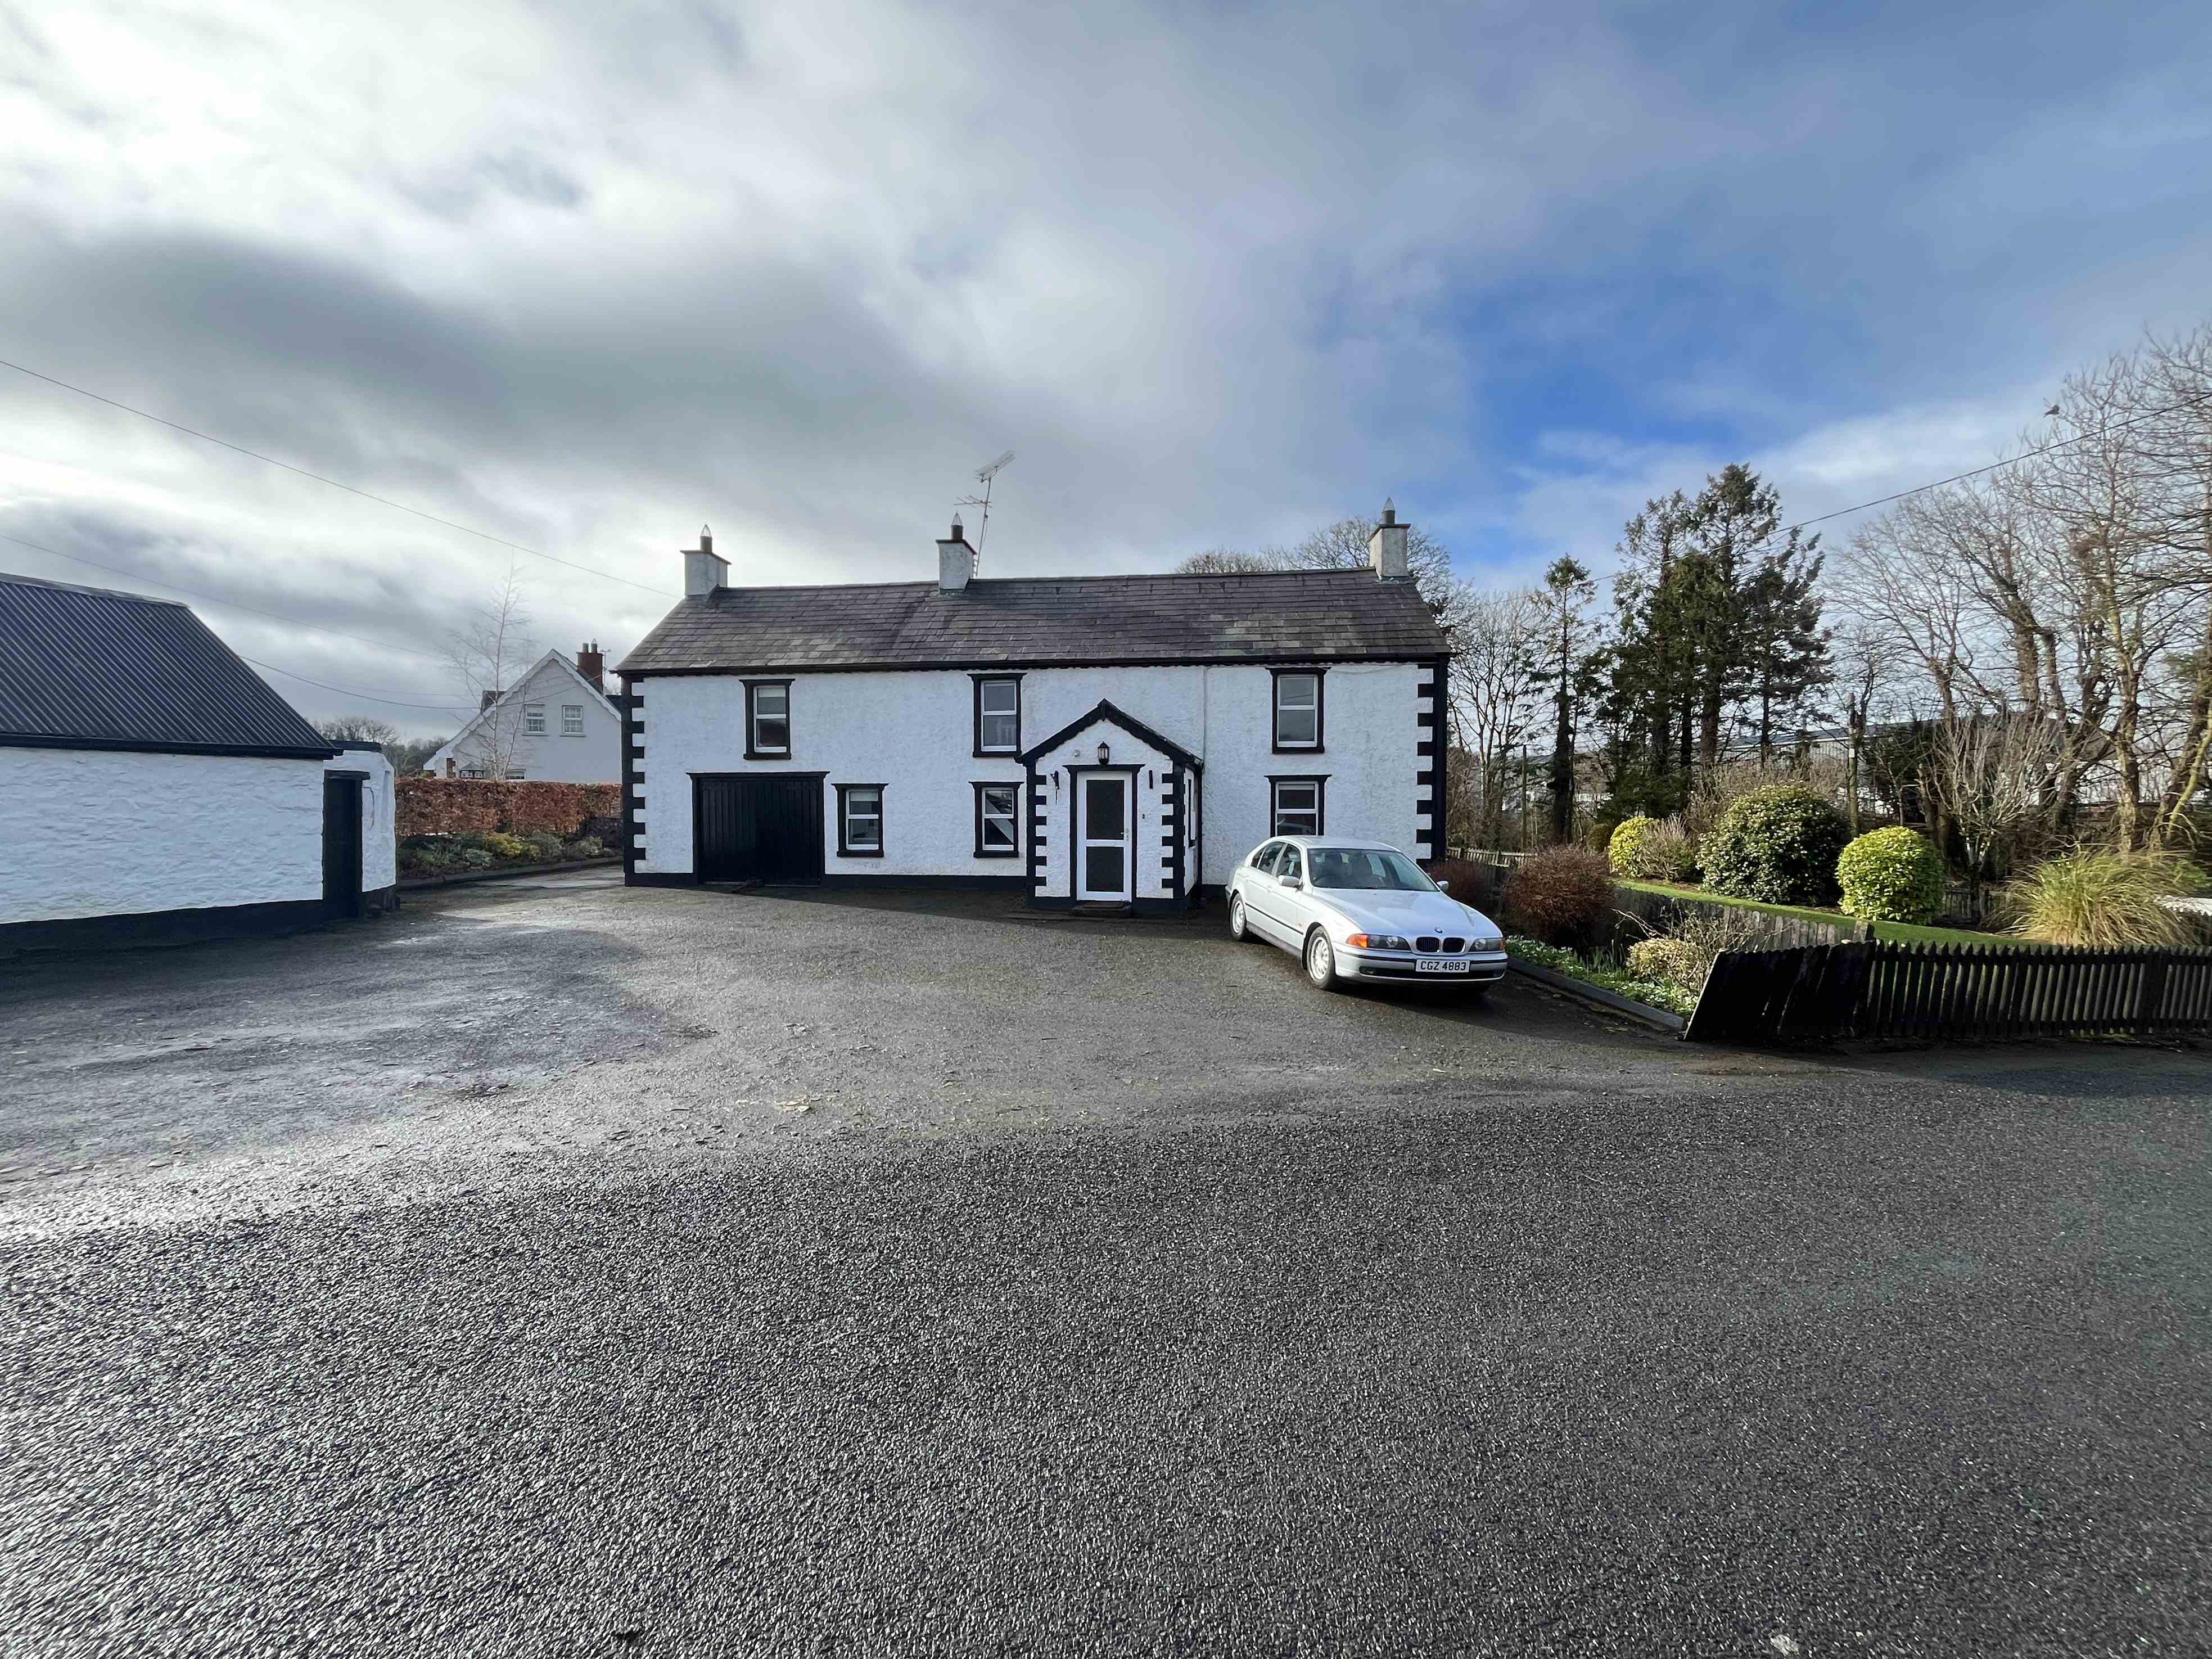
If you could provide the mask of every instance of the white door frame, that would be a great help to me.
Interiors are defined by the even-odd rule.
[[[1075,833],[1073,839],[1073,896],[1079,901],[1134,901],[1133,865],[1136,838],[1134,774],[1133,769],[1085,769],[1076,772]],[[1117,838],[1094,840],[1089,835],[1089,793],[1092,783],[1110,781],[1119,787],[1121,798],[1121,834]],[[1089,851],[1094,847],[1117,847],[1121,848],[1121,886],[1112,891],[1093,889],[1089,881]]]

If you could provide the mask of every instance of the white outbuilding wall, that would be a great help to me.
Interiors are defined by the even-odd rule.
[[[326,771],[365,772],[369,775],[362,786],[362,889],[368,894],[392,887],[397,881],[396,806],[393,769],[380,748],[372,747],[345,750],[323,764]]]
[[[323,764],[316,761],[0,746],[0,924],[319,900],[322,892]]]
[[[639,819],[635,869],[641,875],[691,873],[693,773],[822,772],[830,876],[1027,876],[1035,808],[1024,816],[1022,859],[1012,861],[974,855],[974,782],[1024,781],[1026,769],[1012,757],[974,757],[973,675],[964,669],[791,675],[792,752],[787,759],[746,761],[744,683],[739,675],[647,676],[635,680]],[[1438,734],[1420,720],[1431,663],[1335,663],[1326,667],[1322,750],[1279,754],[1273,751],[1273,678],[1267,665],[1024,670],[1022,673],[1021,746],[1028,748],[1106,701],[1204,761],[1202,801],[1180,830],[1203,841],[1203,867],[1187,867],[1188,884],[1223,883],[1237,859],[1270,835],[1270,775],[1326,775],[1326,831],[1369,836],[1421,853],[1433,761],[1419,749]],[[1037,763],[1046,793],[1048,877],[1065,890],[1066,767],[1092,760],[1102,735],[1119,761],[1142,746],[1115,728],[1082,732]],[[884,857],[842,860],[836,853],[835,785],[844,782],[884,786]],[[1140,882],[1161,842],[1159,784],[1138,789]],[[1158,778],[1166,757],[1147,754],[1142,763]]]

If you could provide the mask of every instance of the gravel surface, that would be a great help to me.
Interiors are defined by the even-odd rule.
[[[21,963],[1,972],[0,1654],[2195,1652],[2209,1642],[2205,1055],[2084,1046],[1823,1061],[1691,1050],[1510,983],[1489,1000],[1313,994],[1287,954],[1229,945],[1212,925],[1045,921],[969,901],[627,891],[577,877],[449,891],[384,922],[288,941]]]

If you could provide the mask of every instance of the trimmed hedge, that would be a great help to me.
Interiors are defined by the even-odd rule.
[[[420,777],[395,779],[397,833],[401,838],[428,834],[505,833],[522,836],[542,830],[566,840],[579,835],[586,821],[620,811],[620,790],[617,785],[524,781],[465,780]]]
[[[1838,858],[1836,872],[1841,892],[1841,908],[1848,914],[1865,921],[1925,925],[1942,908],[1946,867],[1940,852],[1923,836],[1901,825],[1873,830],[1848,843]]]
[[[1841,812],[1818,793],[1800,785],[1781,784],[1754,790],[1731,802],[1699,849],[1705,885],[1720,893],[1774,903],[1827,906],[1839,896],[1835,872],[1838,858],[1850,838],[1847,823]]]

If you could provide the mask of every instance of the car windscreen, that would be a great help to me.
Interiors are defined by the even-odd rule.
[[[1312,886],[1319,889],[1435,891],[1435,885],[1408,857],[1400,853],[1382,848],[1312,848]]]

